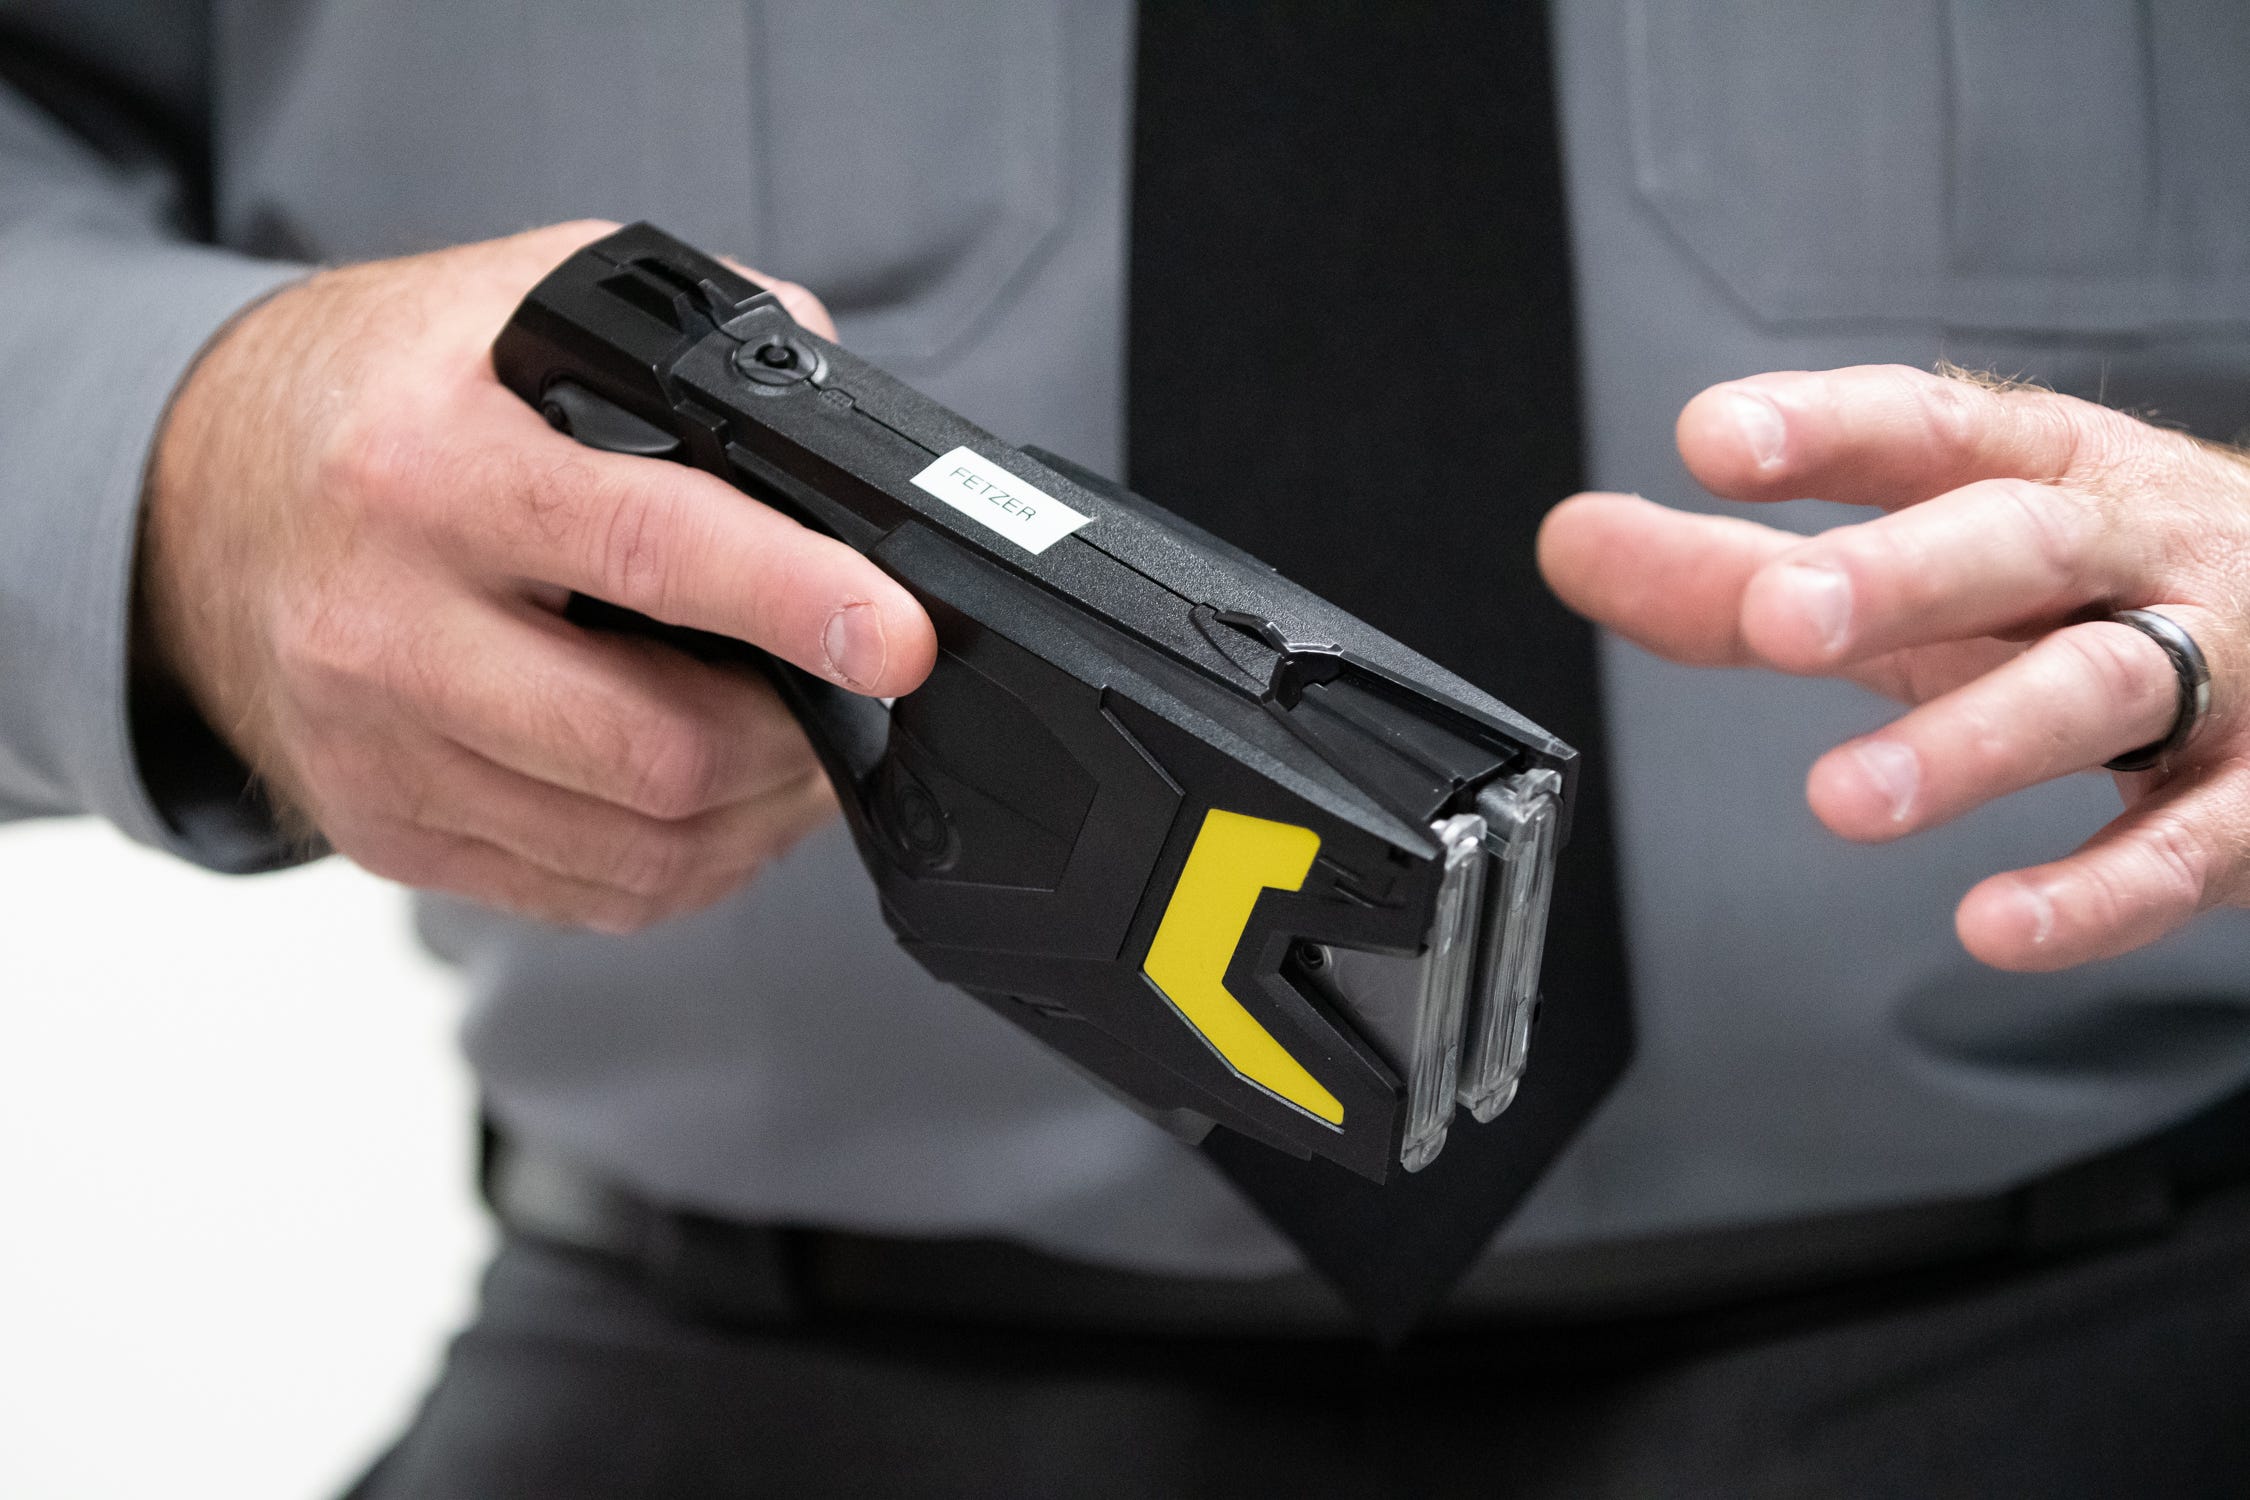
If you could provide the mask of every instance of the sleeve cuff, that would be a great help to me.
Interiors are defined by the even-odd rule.
[[[161,805],[136,753],[130,654],[133,573],[144,476],[151,446],[174,387],[212,337],[242,309],[305,273],[304,268],[192,246],[49,234],[0,246],[0,406],[8,415],[0,427],[0,804],[27,813],[94,812],[136,839],[221,871],[249,871],[287,863],[293,855],[241,768],[193,714],[145,713],[140,746],[161,768],[153,779],[165,794]]]

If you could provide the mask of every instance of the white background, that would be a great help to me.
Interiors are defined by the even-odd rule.
[[[408,1415],[469,1304],[487,1235],[471,1196],[472,1090],[451,1043],[459,1005],[451,975],[413,945],[403,895],[338,860],[275,876],[224,880],[132,846],[105,826],[83,820],[0,826],[0,1495],[12,1499],[312,1500],[338,1492]]]

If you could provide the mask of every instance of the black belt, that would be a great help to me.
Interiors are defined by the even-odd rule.
[[[748,1224],[656,1204],[556,1155],[488,1128],[481,1181],[487,1201],[510,1234],[610,1260],[683,1311],[724,1322],[773,1326],[819,1317],[932,1318],[1016,1329],[1223,1337],[1352,1337],[1358,1327],[1325,1284],[1307,1273],[1248,1279],[1176,1276],[1099,1266],[988,1238],[909,1239],[820,1228]],[[1864,1305],[2163,1234],[2184,1205],[2216,1188],[2250,1179],[2250,1090],[2152,1138],[2076,1163],[2008,1193],[1665,1237],[1490,1256],[1470,1272],[1434,1326],[1586,1329],[1601,1323],[1698,1327],[1746,1313],[1763,1323],[1779,1308],[1829,1309]]]

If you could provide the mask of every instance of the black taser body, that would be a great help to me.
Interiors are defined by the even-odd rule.
[[[1325,1157],[1376,1183],[1434,1158],[1461,1098],[1487,1120],[1512,1094],[1530,1024],[1524,945],[1535,977],[1547,874],[1571,798],[1575,752],[1502,704],[1219,540],[1065,461],[1012,447],[792,321],[778,300],[732,269],[643,224],[580,250],[528,295],[492,351],[499,379],[585,443],[694,465],[861,551],[907,588],[934,620],[940,652],[928,683],[888,708],[767,661],[824,762],[897,940],[935,977],[958,985],[1185,1135],[1214,1123],[1297,1156]],[[1517,1014],[1481,1015],[1512,984]],[[1431,994],[1458,992],[1455,1015],[1434,1014]],[[581,604],[596,623],[647,623]]]

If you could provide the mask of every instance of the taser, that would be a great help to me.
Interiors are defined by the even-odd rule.
[[[596,448],[689,464],[858,549],[911,591],[935,624],[939,655],[926,684],[890,704],[857,696],[737,643],[656,623],[591,598],[571,601],[580,624],[657,633],[705,657],[750,659],[770,675],[822,759],[896,939],[924,967],[1036,1036],[1116,1095],[1211,1155],[1375,1328],[1397,1334],[1440,1299],[1621,1070],[1629,1042],[1615,1007],[1589,1007],[1582,1025],[1539,1015],[1541,952],[1556,856],[1567,834],[1577,753],[1485,693],[1159,506],[1049,453],[1012,447],[793,321],[776,297],[718,261],[643,223],[616,232],[568,258],[524,299],[492,349],[497,376],[559,429]],[[1568,1030],[1569,1066],[1551,1089],[1528,1063],[1533,1037]]]

